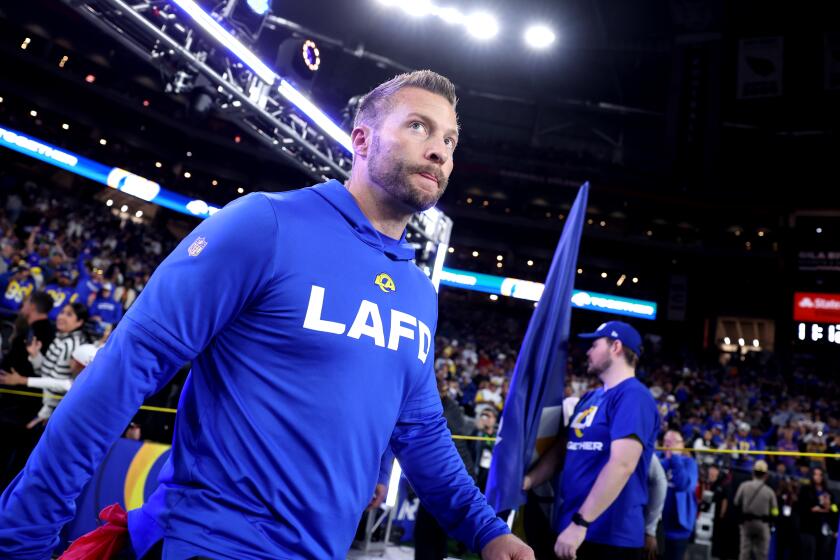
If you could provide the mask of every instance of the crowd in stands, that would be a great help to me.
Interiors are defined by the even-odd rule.
[[[10,174],[2,174],[0,178],[0,340],[2,351],[0,362],[0,384],[39,390],[44,394],[41,402],[20,396],[0,395],[0,426],[3,430],[5,443],[0,452],[0,482],[4,488],[22,466],[61,397],[70,389],[75,378],[87,364],[143,288],[154,268],[176,242],[166,231],[155,231],[102,204],[58,190],[43,187]]]

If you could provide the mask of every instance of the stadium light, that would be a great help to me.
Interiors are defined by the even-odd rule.
[[[280,78],[252,52],[242,43],[234,37],[209,15],[193,0],[174,0],[172,1],[188,14],[200,27],[234,54],[263,80],[271,86]],[[281,78],[277,91],[300,110],[331,137],[345,148],[348,152],[352,152],[352,147],[349,135],[342,130],[333,122],[316,106],[290,84]]]
[[[295,105],[318,126],[345,148],[348,152],[352,152],[352,145],[350,136],[331,120],[316,106],[308,99],[287,82],[282,79],[278,88],[278,92]]]
[[[466,18],[457,8],[451,7],[442,7],[437,10],[437,16],[441,18],[446,23],[452,25],[459,25],[464,23]]]
[[[555,42],[556,37],[553,31],[545,25],[540,24],[538,25],[533,25],[527,28],[524,34],[524,40],[529,47],[540,50],[548,47]]]
[[[242,43],[226,30],[197,4],[194,0],[172,0],[185,12],[206,32],[218,41],[235,55],[264,81],[270,85],[274,84],[277,78],[276,74]]]
[[[270,0],[247,0],[247,4],[255,13],[259,15],[263,15],[270,11],[271,7],[271,3]]]
[[[432,14],[435,9],[430,0],[403,0],[401,7],[404,12],[410,16],[420,18]]]
[[[399,483],[402,471],[398,461],[395,459],[393,463],[385,504],[389,507],[394,508],[397,504],[397,500],[399,488]]]
[[[499,27],[497,20],[490,14],[486,12],[476,12],[467,17],[466,22],[467,31],[475,38],[481,40],[488,40],[498,35]]]

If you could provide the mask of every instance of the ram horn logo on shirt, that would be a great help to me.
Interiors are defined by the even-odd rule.
[[[598,408],[597,406],[590,406],[590,407],[578,413],[574,418],[570,425],[578,438],[583,437],[583,430],[591,426]]]
[[[188,247],[188,256],[195,257],[199,255],[207,245],[207,240],[203,237],[199,237]]]
[[[396,291],[395,285],[392,279],[388,274],[384,273],[379,273],[375,279],[375,283],[382,291],[387,293]]]

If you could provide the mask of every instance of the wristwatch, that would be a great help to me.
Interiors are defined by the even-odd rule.
[[[575,524],[585,528],[590,528],[591,522],[586,521],[578,511],[572,517],[571,521]]]

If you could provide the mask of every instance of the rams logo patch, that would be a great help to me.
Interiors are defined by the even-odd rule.
[[[395,285],[392,279],[387,273],[381,273],[376,276],[375,280],[375,284],[385,293],[394,292],[396,289]]]

